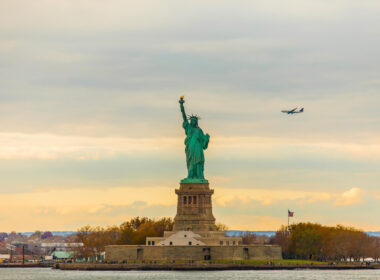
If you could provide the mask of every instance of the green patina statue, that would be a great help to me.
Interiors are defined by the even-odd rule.
[[[205,161],[204,154],[203,150],[207,149],[209,141],[210,136],[208,134],[204,134],[202,130],[198,125],[199,117],[194,115],[187,117],[184,107],[184,97],[182,96],[179,101],[182,115],[183,119],[183,128],[185,129],[186,137],[185,141],[186,149],[185,147],[188,174],[187,178],[180,181],[186,183],[209,183],[204,177],[204,165]]]

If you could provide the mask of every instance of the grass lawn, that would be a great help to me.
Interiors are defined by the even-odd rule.
[[[329,264],[326,262],[315,261],[307,260],[287,259],[284,259],[280,260],[235,260],[237,261],[231,260],[213,260],[212,263],[225,264],[244,264],[261,265],[265,265],[269,263],[270,262],[274,264],[275,265],[304,265],[308,264],[319,265]]]

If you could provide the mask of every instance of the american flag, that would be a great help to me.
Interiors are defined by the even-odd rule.
[[[293,217],[294,216],[294,212],[293,212],[289,210],[288,211],[288,217]]]

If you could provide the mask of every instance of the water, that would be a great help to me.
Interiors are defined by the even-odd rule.
[[[191,272],[169,271],[67,271],[55,270],[48,268],[0,268],[0,280],[99,280],[115,280],[126,279],[131,280],[160,279],[164,280],[199,279],[213,280],[222,279],[236,279],[241,280],[246,279],[265,280],[269,279],[278,280],[301,280],[305,279],[318,280],[326,279],[343,280],[358,280],[362,279],[369,280],[380,280],[380,270],[327,270],[329,271],[317,270],[280,271],[223,271]]]

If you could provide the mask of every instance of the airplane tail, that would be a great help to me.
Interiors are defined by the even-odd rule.
[[[301,107],[300,112],[304,112],[304,108],[302,108]]]

